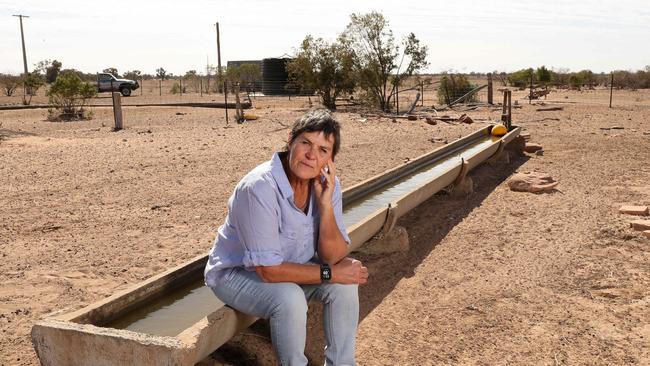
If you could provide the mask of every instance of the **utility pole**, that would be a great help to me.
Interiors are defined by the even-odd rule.
[[[26,57],[25,41],[24,39],[23,24],[22,19],[25,18],[29,18],[29,16],[23,15],[12,15],[15,17],[19,17],[20,21],[21,38],[22,42],[22,48],[24,67],[24,73],[26,77],[28,73],[28,71]]]
[[[218,73],[220,79],[222,76],[221,62],[220,45],[220,41],[219,24],[218,22],[214,25],[216,25],[217,45],[218,57]],[[227,95],[228,92],[227,87],[227,83],[225,79],[223,81],[224,92],[225,104],[225,108],[226,124],[227,126],[229,121],[228,116]]]

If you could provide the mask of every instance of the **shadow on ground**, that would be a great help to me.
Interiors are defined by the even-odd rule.
[[[475,192],[465,197],[453,197],[442,192],[435,195],[399,219],[397,224],[405,228],[409,234],[410,246],[408,252],[400,252],[387,255],[371,255],[353,252],[353,257],[360,259],[368,268],[372,275],[367,286],[360,286],[360,322],[381,303],[401,279],[412,277],[415,269],[429,255],[451,230],[480,205],[489,194],[530,158],[523,156],[511,160],[510,164],[502,164],[494,165],[482,164],[468,174],[475,182]],[[227,364],[253,366],[277,364],[271,344],[268,323],[265,319],[259,321],[224,345],[213,354],[213,358]],[[308,337],[305,351],[311,365],[320,365],[324,364],[323,351],[325,344],[321,322],[322,314],[321,304],[310,304],[308,319]]]

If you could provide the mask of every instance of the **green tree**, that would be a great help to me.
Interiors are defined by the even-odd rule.
[[[123,74],[123,78],[131,80],[139,80],[142,78],[142,74],[140,70],[133,70],[131,71],[127,71]]]
[[[109,73],[118,78],[120,77],[120,76],[117,69],[113,67],[110,67],[105,69],[101,72],[105,73]]]
[[[552,78],[551,73],[545,66],[542,66],[536,69],[536,76],[539,83],[545,84],[550,83]]]
[[[248,90],[255,89],[256,85],[260,83],[262,76],[260,65],[254,64],[245,63],[239,66],[239,78],[242,85]]]
[[[353,66],[359,87],[368,93],[375,101],[382,110],[386,111],[390,110],[390,103],[395,90],[399,87],[399,83],[409,76],[421,70],[427,66],[427,46],[421,46],[412,32],[401,44],[404,50],[399,65],[397,62],[400,57],[400,46],[396,42],[392,30],[388,29],[389,24],[386,18],[380,13],[374,11],[367,14],[352,14],[350,22],[339,38],[340,43],[354,53]],[[403,64],[406,59],[406,66],[402,69]]]
[[[36,72],[32,72],[23,77],[23,83],[28,93],[26,94],[30,96],[27,100],[24,96],[22,101],[24,105],[30,105],[32,98],[37,92],[40,87],[44,85],[45,81],[41,74]]]
[[[51,86],[47,94],[49,98],[49,102],[53,106],[54,110],[50,110],[50,119],[62,119],[67,120],[88,118],[88,116],[85,112],[84,107],[87,100],[95,96],[97,93],[96,87],[89,83],[83,82],[79,76],[73,72],[62,72]],[[55,109],[59,114],[53,113]]]
[[[524,88],[529,85],[531,81],[531,76],[533,79],[535,74],[533,68],[524,69],[511,73],[508,77],[508,83],[513,86],[520,88]]]
[[[353,93],[356,84],[352,69],[354,61],[354,54],[349,48],[336,43],[328,43],[321,38],[315,39],[309,34],[303,41],[300,48],[292,61],[287,64],[287,70],[292,81],[302,92],[313,93],[318,93],[324,106],[330,109],[336,109],[336,98],[342,93]]]
[[[161,67],[157,69],[156,70],[156,77],[164,81],[166,77],[167,73],[165,69]]]

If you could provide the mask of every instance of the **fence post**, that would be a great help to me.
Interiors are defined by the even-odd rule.
[[[201,98],[203,94],[203,86],[202,79],[203,81],[202,77],[199,77],[200,83],[200,94]]]
[[[487,103],[490,105],[494,104],[493,103],[493,86],[492,73],[488,73],[487,75],[488,79],[488,88]]]
[[[122,129],[123,127],[123,122],[121,104],[121,96],[119,92],[112,92],[112,96],[114,116],[115,124],[114,131],[118,131]]]
[[[530,79],[530,89],[529,100],[529,104],[532,104],[533,94],[533,75],[531,72]]]
[[[182,81],[182,77],[183,76],[179,77],[179,83],[180,89],[179,87],[180,91],[180,96],[182,99],[183,90]]]
[[[159,95],[162,96],[162,79],[159,79]]]
[[[613,90],[614,76],[612,71],[611,75],[610,88],[610,97],[609,108],[612,108],[612,104]]]
[[[141,96],[143,95],[144,85],[143,80],[145,79],[141,78],[140,86],[141,92]]]

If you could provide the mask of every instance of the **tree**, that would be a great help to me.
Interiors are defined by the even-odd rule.
[[[449,104],[453,102],[457,99],[463,96],[472,90],[477,87],[477,86],[470,83],[466,75],[459,74],[449,74],[443,76],[440,81],[437,92],[438,101],[441,103]],[[474,95],[467,101],[476,101],[476,96]]]
[[[259,65],[245,63],[239,66],[239,72],[240,82],[245,86],[247,90],[255,89],[260,82],[262,77],[261,69]]]
[[[546,84],[551,82],[551,72],[544,66],[542,66],[536,69],[536,76],[539,83]]]
[[[318,93],[324,106],[330,109],[336,109],[336,98],[342,93],[353,93],[356,84],[352,69],[354,61],[354,54],[349,48],[338,43],[328,43],[321,38],[315,39],[309,34],[303,41],[294,59],[287,63],[287,70],[292,83],[296,84],[302,92]]]
[[[3,93],[7,96],[12,96],[17,87],[21,84],[21,78],[18,76],[7,74],[0,74],[0,86],[2,86]]]
[[[199,92],[200,90],[200,78],[196,70],[190,70],[186,72],[186,73],[183,77],[184,83],[183,81],[184,91],[185,93],[185,87],[188,86],[195,92]]]
[[[161,68],[156,69],[156,77],[164,81],[167,74],[166,70],[164,68],[160,67]]]
[[[134,70],[132,71],[127,71],[123,74],[123,78],[133,80],[139,80],[142,78],[142,74],[140,70]]]
[[[508,81],[510,85],[523,89],[530,84],[531,79],[535,74],[532,68],[524,69],[511,73],[508,77]]]
[[[114,76],[119,78],[120,76],[117,69],[112,67],[110,67],[105,69],[101,72],[105,73],[109,73],[113,75]]]
[[[44,78],[40,74],[36,72],[32,72],[23,77],[23,83],[27,91],[28,91],[29,99],[25,99],[23,96],[23,104],[28,106],[31,102],[32,98],[38,90],[45,82]]]
[[[427,52],[427,46],[420,46],[419,41],[412,32],[402,43],[404,49],[399,66],[396,61],[400,55],[400,46],[396,43],[392,30],[388,29],[389,24],[385,17],[380,13],[374,11],[368,14],[352,14],[350,22],[344,32],[339,38],[339,42],[349,48],[355,55],[353,64],[359,86],[369,94],[379,105],[382,110],[389,110],[390,101],[401,81],[429,65],[426,60]],[[406,67],[402,68],[405,59],[407,60]]]
[[[67,120],[88,118],[85,113],[84,108],[86,101],[96,95],[97,91],[95,86],[91,84],[83,82],[79,76],[73,72],[62,72],[51,86],[47,94],[49,98],[50,104],[60,113],[54,116],[54,111],[50,109],[50,119],[62,119]]]

